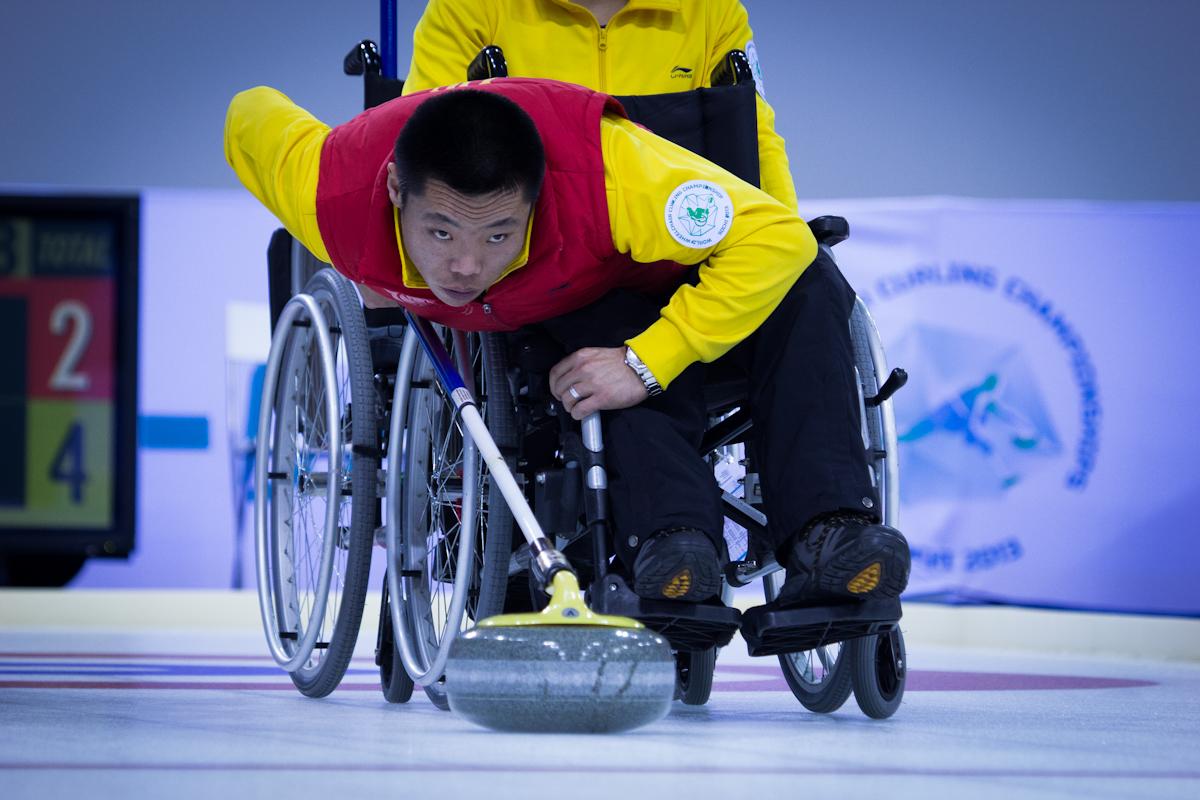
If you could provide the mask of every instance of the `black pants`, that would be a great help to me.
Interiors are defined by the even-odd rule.
[[[662,528],[687,526],[706,532],[723,553],[723,520],[719,489],[698,448],[708,421],[706,389],[738,380],[754,421],[750,446],[761,479],[770,541],[754,543],[756,548],[777,551],[815,515],[848,508],[872,515],[879,502],[870,480],[862,438],[848,321],[856,296],[830,257],[820,255],[795,283],[777,309],[756,332],[712,365],[694,364],[677,377],[663,394],[628,409],[602,414],[616,553],[629,565],[641,542]],[[590,306],[543,323],[544,330],[569,353],[584,347],[616,347],[657,320],[662,304],[658,298],[617,290]]]

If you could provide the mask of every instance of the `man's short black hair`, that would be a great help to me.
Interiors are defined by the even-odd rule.
[[[532,120],[515,102],[497,94],[471,89],[456,89],[433,94],[418,107],[404,126],[395,143],[394,154],[402,199],[410,193],[422,194],[429,179],[441,180],[460,194],[476,195],[506,189],[521,190],[527,201],[533,201],[540,191],[545,162],[542,141]]]

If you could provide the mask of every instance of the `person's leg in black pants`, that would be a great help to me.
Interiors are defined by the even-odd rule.
[[[783,599],[800,603],[822,599],[812,592],[822,565],[833,579],[830,563],[839,541],[870,540],[870,546],[853,548],[858,555],[848,561],[868,567],[881,549],[886,550],[880,568],[886,574],[869,590],[898,594],[908,579],[908,553],[900,534],[877,524],[879,501],[870,477],[862,434],[849,321],[856,296],[832,259],[822,253],[804,272],[774,312],[755,333],[726,356],[743,368],[748,381],[748,403],[754,422],[752,443],[761,479],[771,541],[757,544],[770,549],[790,569]]]
[[[754,444],[770,528],[770,548],[775,551],[816,516],[846,508],[876,518],[877,498],[870,478],[862,436],[849,320],[856,296],[832,260],[822,253],[800,277],[781,303],[756,332],[725,357],[738,361],[748,380],[749,406],[754,422]]]

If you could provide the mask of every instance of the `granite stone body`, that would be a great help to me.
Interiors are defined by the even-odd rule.
[[[676,675],[674,659],[666,642],[650,630],[583,626],[539,626],[476,628],[456,637],[446,668],[446,689],[451,709],[475,724],[498,730],[528,732],[616,732],[628,730],[662,719],[669,710],[674,694]]]

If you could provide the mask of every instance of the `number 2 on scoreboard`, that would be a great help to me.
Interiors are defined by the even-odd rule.
[[[91,383],[87,374],[75,371],[92,337],[92,318],[87,306],[75,300],[66,300],[55,306],[50,315],[50,327],[53,334],[62,336],[70,330],[70,338],[50,378],[50,389],[57,391],[86,391]]]

